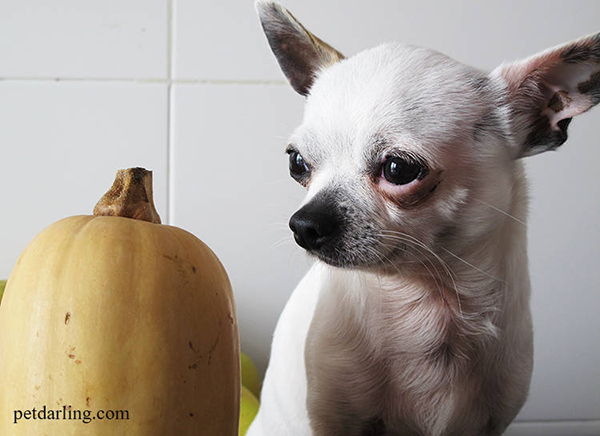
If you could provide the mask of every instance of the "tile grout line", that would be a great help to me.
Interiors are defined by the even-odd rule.
[[[537,425],[542,424],[549,425],[572,424],[596,424],[600,425],[600,419],[590,418],[592,419],[552,419],[530,420],[523,420],[513,421],[510,425]]]
[[[167,202],[166,206],[167,210],[166,213],[167,215],[166,224],[172,224],[173,214],[173,194],[174,190],[173,181],[173,172],[171,167],[173,163],[172,136],[171,126],[172,122],[172,111],[171,98],[172,80],[173,30],[173,0],[168,0],[167,5],[167,43],[166,52],[167,50],[166,69],[167,84],[166,109],[166,181],[167,189],[166,194]]]
[[[246,80],[210,79],[172,79],[170,73],[167,79],[158,78],[118,78],[68,77],[21,77],[17,76],[13,77],[0,77],[0,82],[43,82],[41,83],[51,82],[57,83],[68,82],[112,83],[154,84],[165,84],[169,86],[181,84],[202,84],[225,85],[286,85],[287,83],[283,80],[264,80],[250,79]]]

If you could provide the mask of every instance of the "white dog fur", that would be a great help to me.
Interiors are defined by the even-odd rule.
[[[501,434],[519,411],[527,396],[532,366],[532,338],[526,244],[527,186],[520,158],[559,147],[565,140],[569,120],[600,102],[600,34],[551,49],[520,62],[501,66],[488,74],[459,63],[435,51],[399,44],[385,44],[347,59],[306,30],[290,13],[273,2],[259,1],[257,7],[267,38],[293,88],[307,96],[304,120],[291,137],[288,148],[295,158],[301,155],[306,173],[297,179],[309,189],[303,205],[316,204],[342,212],[344,225],[331,250],[308,250],[318,259],[293,293],[278,321],[261,397],[261,408],[247,436],[350,436],[357,435],[489,436]],[[423,177],[403,186],[390,183],[381,175],[381,164],[397,154],[414,157],[428,169]]]

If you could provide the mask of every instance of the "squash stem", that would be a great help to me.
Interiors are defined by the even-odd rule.
[[[154,206],[152,190],[152,172],[143,168],[131,168],[127,169],[118,170],[113,185],[103,196],[96,205],[93,211],[94,216],[117,216],[130,218],[147,221],[160,224],[161,220]]]

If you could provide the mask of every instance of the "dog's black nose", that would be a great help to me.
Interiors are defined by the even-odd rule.
[[[320,248],[335,235],[340,225],[340,219],[335,208],[318,200],[313,200],[301,208],[290,218],[289,225],[294,234],[295,241],[302,247],[308,250],[316,250]]]

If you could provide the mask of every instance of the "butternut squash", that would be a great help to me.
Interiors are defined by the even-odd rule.
[[[195,236],[179,228],[161,224],[153,204],[151,172],[138,168],[119,171],[112,187],[98,203],[92,216],[73,216],[57,222],[40,233],[22,253],[10,276],[0,310],[0,435],[112,435],[143,436],[188,435],[237,436],[240,392],[239,342],[232,292],[225,270],[213,252]]]

